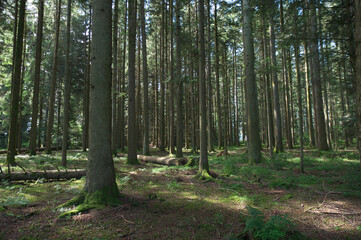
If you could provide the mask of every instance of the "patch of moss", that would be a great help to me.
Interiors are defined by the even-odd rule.
[[[197,178],[201,180],[205,180],[206,182],[210,181],[214,181],[214,179],[207,170],[199,170],[197,174],[196,174],[194,178]]]

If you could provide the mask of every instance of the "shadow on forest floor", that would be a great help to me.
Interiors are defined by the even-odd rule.
[[[222,156],[215,157],[216,153],[210,154],[211,169],[219,176],[215,181],[205,182],[194,179],[197,168],[182,166],[172,167],[150,164],[135,166],[126,166],[124,158],[115,157],[115,165],[117,173],[117,182],[122,195],[122,205],[94,210],[64,219],[56,218],[61,213],[54,208],[82,191],[85,179],[65,181],[46,181],[41,179],[35,182],[0,182],[0,239],[237,239],[245,227],[245,222],[250,218],[247,206],[259,209],[268,220],[272,216],[285,215],[307,239],[361,239],[361,176],[357,153],[348,151],[324,152],[308,149],[305,156],[305,173],[301,174],[298,170],[299,159],[297,150],[288,150],[284,153],[276,154],[271,159],[266,153],[262,163],[256,166],[248,166],[244,149],[229,148],[230,155],[226,158]],[[34,157],[19,155],[16,160],[28,169],[50,169],[60,165],[61,155],[56,153],[52,155],[42,155]],[[75,151],[70,153],[68,167],[82,169],[86,163],[86,153]],[[6,156],[0,154],[0,161]],[[152,154],[160,154],[153,150]]]

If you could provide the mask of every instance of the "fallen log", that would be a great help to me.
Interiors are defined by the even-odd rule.
[[[179,158],[166,156],[166,157],[151,156],[137,155],[138,160],[142,161],[147,163],[147,162],[159,164],[164,165],[173,166],[177,166],[184,165],[189,161],[185,158]]]
[[[35,180],[43,178],[45,179],[52,180],[68,180],[74,178],[78,179],[86,175],[86,171],[85,169],[81,169],[79,170],[51,170],[31,172],[14,172],[10,174],[0,173],[0,180],[18,181],[23,180]]]
[[[17,152],[20,154],[28,153],[29,151],[29,149],[27,148],[22,148]],[[61,147],[53,146],[51,148],[52,151],[61,150]],[[37,152],[41,152],[45,151],[45,147],[40,147],[42,148],[37,148]],[[0,154],[6,154],[7,152],[7,150],[0,150]]]

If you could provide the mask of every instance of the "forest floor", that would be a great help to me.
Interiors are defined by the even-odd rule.
[[[3,180],[0,184],[0,239],[246,239],[242,233],[246,229],[254,229],[254,235],[266,239],[276,239],[287,231],[282,239],[287,239],[290,232],[298,232],[304,235],[294,239],[361,239],[361,181],[360,164],[356,152],[351,150],[322,152],[312,149],[306,149],[305,158],[305,174],[299,173],[299,150],[293,149],[270,158],[265,151],[263,163],[256,166],[248,166],[244,145],[240,148],[230,148],[228,157],[216,157],[216,153],[211,153],[209,158],[211,170],[218,176],[215,180],[206,182],[194,178],[198,167],[177,166],[171,167],[153,164],[144,164],[136,166],[127,166],[123,157],[114,158],[118,184],[121,194],[122,205],[91,210],[71,217],[58,218],[59,214],[70,209],[55,210],[56,207],[80,193],[85,183],[85,177],[79,180],[59,181],[48,181],[41,179],[35,181],[9,182]],[[55,169],[60,166],[61,154],[56,152],[52,155],[40,155],[33,157],[18,154],[17,161],[27,169]],[[87,154],[79,151],[70,151],[68,159],[69,168],[85,169]],[[152,155],[162,155],[166,154],[152,149]],[[6,156],[0,154],[1,164]],[[190,157],[195,157],[189,153],[185,153]]]

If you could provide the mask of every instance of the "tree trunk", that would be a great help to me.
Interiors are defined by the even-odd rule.
[[[57,1],[56,9],[57,7],[56,14],[55,23],[56,27],[54,43],[54,51],[51,76],[51,85],[50,92],[48,109],[49,109],[47,125],[46,144],[46,153],[49,154],[51,153],[52,139],[52,134],[54,122],[54,107],[55,103],[56,85],[57,80],[58,58],[59,38],[60,26],[61,4],[61,0]]]
[[[128,55],[129,53],[128,62],[129,62],[128,71],[129,78],[128,83],[128,144],[128,149],[127,164],[138,164],[137,155],[137,151],[136,153],[138,143],[137,142],[137,137],[136,120],[135,97],[135,54],[136,32],[136,0],[129,0],[128,15],[129,13],[129,25],[128,48]]]
[[[17,35],[16,40],[15,57],[13,69],[14,74],[13,75],[11,90],[11,95],[10,118],[9,136],[8,145],[8,151],[6,160],[5,164],[9,166],[15,166],[16,164],[15,160],[16,150],[16,145],[18,117],[19,105],[20,80],[21,76],[21,69],[23,49],[23,40],[25,20],[25,10],[26,0],[20,0],[19,18],[19,22]]]
[[[80,169],[78,170],[61,170],[63,171],[57,170],[53,170],[33,172],[29,172],[25,173],[21,172],[14,172],[10,174],[8,174],[0,173],[0,180],[17,181],[35,180],[39,179],[56,180],[69,180],[74,178],[79,179],[84,176],[86,176],[86,170],[84,169]]]
[[[37,125],[38,114],[39,102],[40,78],[42,54],[43,27],[44,7],[44,0],[39,0],[38,7],[38,20],[36,46],[35,66],[34,83],[33,91],[32,108],[32,113],[30,135],[30,140],[29,147],[30,155],[36,155]],[[39,123],[39,133],[40,131],[40,121]]]
[[[91,47],[92,49],[92,64],[90,76],[90,81],[91,85],[90,92],[90,111],[89,134],[89,152],[87,168],[87,177],[85,186],[86,196],[84,203],[89,204],[101,204],[114,203],[118,201],[119,193],[115,179],[115,172],[111,149],[111,95],[112,73],[111,65],[112,61],[112,0],[94,0],[92,6],[94,11],[92,28],[93,34]]]
[[[244,16],[243,20],[244,28],[244,53],[245,71],[247,91],[246,90],[247,98],[246,102],[247,106],[247,110],[248,122],[247,120],[248,132],[247,138],[248,146],[248,158],[250,164],[255,164],[260,162],[261,158],[261,145],[259,133],[259,117],[257,95],[257,88],[255,75],[254,70],[255,59],[254,52],[253,40],[252,19],[252,13],[253,9],[251,8],[249,0],[243,0],[243,10]]]
[[[116,156],[117,152],[117,143],[118,137],[117,139],[118,131],[117,112],[118,92],[119,94],[118,87],[118,18],[119,6],[119,2],[118,0],[114,0],[113,26],[113,46],[112,50],[113,54],[113,64],[112,87],[112,136],[111,147],[113,156]]]
[[[301,152],[300,157],[300,172],[302,173],[304,172],[303,153],[304,140],[303,135],[303,114],[302,97],[301,93],[302,91],[301,80],[301,76],[299,60],[299,47],[298,45],[294,45],[295,58],[296,72],[297,83],[298,103],[298,107],[299,123],[300,151]]]
[[[276,141],[275,144],[276,152],[282,152],[283,150],[282,135],[281,116],[279,99],[278,80],[277,67],[276,52],[275,43],[274,26],[274,22],[272,14],[274,14],[272,10],[272,12],[270,16],[270,24],[269,28],[270,30],[270,46],[271,50],[272,70],[272,75],[273,73],[272,81],[273,97],[274,117],[275,137]]]
[[[140,4],[141,4],[140,8],[141,22],[142,45],[143,67],[143,100],[143,132],[144,130],[143,137],[143,153],[144,155],[148,155],[150,154],[149,149],[149,108],[148,89],[149,86],[148,81],[148,71],[147,54],[146,41],[147,35],[146,37],[145,22],[145,16],[144,1],[146,0],[141,0]]]
[[[316,25],[316,6],[315,0],[310,0],[311,14],[311,25],[309,33],[311,37],[310,46],[311,55],[312,61],[312,75],[313,93],[315,101],[314,103],[316,123],[316,135],[317,139],[316,143],[319,150],[328,150],[326,134],[325,119],[323,109],[322,90],[320,72],[320,66],[318,44],[318,39]]]
[[[67,19],[67,33],[66,48],[65,71],[65,76],[64,103],[64,109],[63,113],[64,113],[63,125],[62,148],[62,166],[66,168],[67,160],[67,155],[69,128],[70,103],[71,81],[70,70],[71,72],[70,65],[70,38],[71,16],[71,5],[72,0],[68,0]]]
[[[361,1],[359,0],[355,0],[355,5],[356,13],[355,11],[356,35],[355,33],[356,41],[356,73],[356,94],[357,116],[357,121],[358,131],[356,135],[357,136],[357,140],[358,148],[360,155],[360,165],[361,163]]]
[[[175,36],[176,44],[176,72],[177,94],[177,104],[176,108],[177,118],[176,122],[177,126],[177,131],[176,138],[177,136],[176,145],[177,146],[176,153],[176,157],[180,158],[184,156],[183,155],[182,149],[184,140],[183,139],[183,89],[182,70],[181,41],[180,37],[181,37],[180,14],[180,9],[181,5],[180,0],[177,0],[176,3],[175,9],[176,21]]]
[[[220,89],[219,70],[219,50],[218,31],[217,11],[217,0],[215,0],[215,28],[214,32],[215,36],[215,63],[216,79],[216,83],[217,109],[217,113],[218,133],[218,147],[219,149],[224,146],[223,145],[222,126],[222,115],[221,102]]]
[[[164,34],[165,28],[164,24],[165,16],[164,10],[165,12],[165,5],[164,0],[162,0],[162,7],[161,28],[161,38],[160,55],[161,53],[160,60],[161,69],[160,78],[160,114],[160,141],[160,145],[159,147],[161,151],[165,151],[165,121],[164,114],[165,108],[164,110],[165,92],[164,94],[165,89],[164,76],[165,71],[164,62],[164,41],[165,37]]]
[[[308,131],[310,146],[315,146],[315,142],[314,127],[313,123],[312,100],[310,82],[309,75],[310,77],[309,70],[309,62],[308,49],[308,45],[305,41],[304,47],[305,51],[305,71],[306,91],[307,111],[308,120],[307,118],[308,126]]]
[[[204,0],[199,0],[199,41],[200,45],[199,52],[199,93],[200,123],[200,155],[199,168],[197,176],[201,178],[208,178],[209,176],[208,154],[207,151],[207,130],[206,100],[207,102],[206,93],[205,70],[205,49],[204,26]]]

